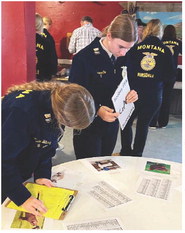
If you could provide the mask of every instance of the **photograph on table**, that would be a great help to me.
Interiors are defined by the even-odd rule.
[[[147,161],[145,168],[145,171],[149,171],[153,172],[166,174],[170,174],[170,171],[171,165],[162,163],[159,163]]]
[[[64,171],[60,171],[62,172],[56,172],[56,173],[52,175],[51,180],[52,182],[57,183],[58,180],[60,180],[64,178]]]
[[[90,161],[91,164],[98,172],[103,171],[115,170],[121,167],[117,164],[117,163],[113,161],[108,159],[109,160]]]
[[[21,211],[16,211],[16,212],[15,216],[11,225],[11,228],[28,229],[43,229],[43,225],[44,223],[45,217],[41,216],[36,216],[30,213],[25,212]]]

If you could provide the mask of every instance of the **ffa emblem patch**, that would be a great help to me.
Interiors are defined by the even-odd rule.
[[[155,58],[154,60],[154,56],[158,56],[158,55],[154,53],[144,52],[143,54],[145,55],[141,61],[141,68],[146,71],[150,71],[151,70],[155,67],[156,63]]]

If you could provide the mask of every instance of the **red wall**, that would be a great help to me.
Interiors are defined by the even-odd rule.
[[[50,29],[56,43],[58,58],[72,58],[66,47],[66,33],[71,32],[76,28],[80,26],[80,20],[82,16],[89,15],[94,19],[94,26],[101,30],[111,22],[111,20],[123,10],[118,1],[105,2],[97,1],[91,1],[87,2],[81,1],[72,2],[66,1],[63,2],[59,1],[47,1],[39,2],[27,1],[23,2],[11,1],[2,1],[2,67],[2,94],[4,94],[9,86],[29,81],[35,79],[35,11],[39,13],[43,16],[48,16],[52,18],[53,22],[53,27]],[[182,63],[181,58],[179,58],[179,63]]]
[[[53,36],[56,44],[57,53],[59,58],[69,58],[72,56],[68,53],[68,49],[66,47],[66,36],[67,32],[72,32],[75,28],[80,27],[80,20],[83,16],[87,15],[92,17],[94,21],[94,26],[101,30],[110,23],[115,16],[121,13],[123,9],[117,1],[107,2],[96,1],[96,2],[91,1],[89,2],[80,2],[78,1],[74,2],[64,1],[66,2],[52,1],[46,1],[42,2],[36,1],[36,12],[43,16],[47,16],[51,18],[53,22],[53,24],[50,32]]]
[[[35,78],[35,3],[31,2],[2,2],[2,95],[4,95],[8,87],[12,85],[32,80]]]

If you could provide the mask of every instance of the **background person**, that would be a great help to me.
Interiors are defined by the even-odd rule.
[[[172,25],[167,25],[164,30],[164,33],[162,39],[163,44],[167,46],[170,50],[172,54],[175,68],[176,69],[174,82],[170,83],[165,83],[163,90],[162,104],[159,110],[155,115],[152,120],[150,124],[150,128],[151,127],[154,129],[158,127],[159,128],[166,128],[166,125],[167,127],[169,121],[170,107],[172,95],[173,87],[175,83],[177,75],[178,55],[181,54],[182,54],[182,41],[178,40],[176,34],[176,30],[174,26]]]
[[[143,23],[141,19],[136,19],[136,20],[138,27],[138,39],[137,43],[140,43],[142,40],[144,28],[145,28],[146,24],[144,22]]]
[[[50,65],[51,67],[51,71],[52,75],[56,75],[58,67],[58,59],[57,55],[56,50],[55,42],[52,36],[49,31],[52,26],[52,22],[51,18],[47,17],[43,17],[44,28],[43,29],[44,37],[49,41],[51,52],[51,61]]]
[[[36,39],[36,77],[37,81],[50,81],[52,78],[53,72],[53,68],[52,64],[53,60],[51,46],[49,39],[47,39],[47,37],[43,32],[44,25],[42,17],[37,12],[35,15]]]
[[[74,30],[70,39],[69,45],[68,48],[69,52],[75,54],[79,52],[82,49],[91,43],[96,37],[100,37],[101,35],[101,33],[97,28],[93,27],[93,21],[91,17],[89,16],[83,16],[80,22],[81,25],[82,26]]]
[[[47,211],[43,203],[32,196],[22,183],[34,175],[34,182],[51,187],[53,185],[50,179],[51,175],[52,158],[55,154],[58,143],[58,139],[62,132],[62,126],[67,126],[79,130],[87,127],[93,121],[95,113],[94,101],[90,93],[83,87],[79,85],[57,82],[31,82],[9,88],[7,94],[3,99],[2,104],[2,192],[2,202],[7,196],[17,205],[22,207],[29,212],[35,215],[41,215]]]
[[[127,69],[130,86],[136,90],[138,94],[139,98],[135,105],[135,109],[125,128],[121,132],[121,147],[120,155],[127,156],[142,156],[146,141],[148,132],[149,125],[151,120],[160,107],[162,100],[163,85],[175,82],[174,81],[174,72],[173,61],[171,53],[169,49],[161,42],[161,38],[163,33],[162,29],[162,25],[159,19],[153,19],[149,21],[143,32],[143,40],[141,43],[137,44],[127,53],[126,58]],[[132,125],[133,121],[137,117],[136,131],[135,136],[133,141]]]
[[[102,38],[97,38],[89,45],[76,54],[73,59],[69,80],[71,82],[77,83],[87,88],[92,95],[95,101],[97,116],[91,125],[86,129],[81,131],[79,135],[74,135],[73,140],[75,154],[77,159],[98,156],[108,156],[112,154],[116,143],[119,126],[118,117],[119,113],[115,112],[112,101],[111,99],[115,91],[122,80],[122,75],[123,57],[126,53],[134,44],[137,39],[137,27],[134,19],[128,15],[118,15],[111,23],[104,33],[106,36]],[[137,100],[137,93],[133,90],[128,93],[126,99],[127,103],[133,102]]]

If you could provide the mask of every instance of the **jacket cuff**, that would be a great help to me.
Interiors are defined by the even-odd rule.
[[[96,113],[95,116],[96,118],[98,116],[97,113],[99,109],[102,105],[100,104],[95,104]]]
[[[20,185],[15,189],[14,189],[13,193],[9,194],[8,196],[10,199],[11,200],[17,205],[19,206],[23,204],[30,196],[31,198],[31,194],[26,187],[22,184]]]

